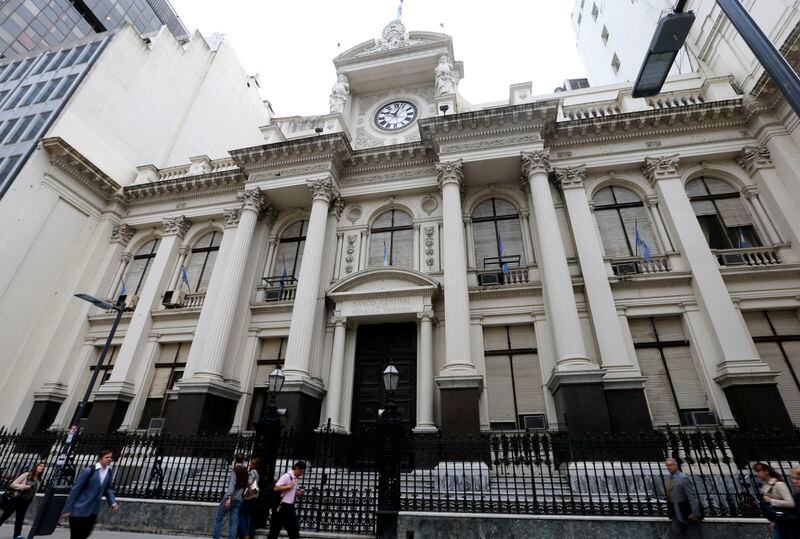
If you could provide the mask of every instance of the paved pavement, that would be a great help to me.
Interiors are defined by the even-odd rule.
[[[201,539],[201,536],[187,536],[165,535],[145,533],[119,532],[97,530],[91,535],[91,539],[138,539],[149,538],[172,539]],[[0,527],[0,539],[12,538],[13,526],[7,524]],[[67,528],[59,528],[53,535],[45,536],[54,539],[69,539],[69,532]],[[29,527],[25,526],[23,529],[23,536],[27,537]]]

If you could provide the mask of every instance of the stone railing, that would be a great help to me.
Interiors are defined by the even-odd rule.
[[[528,269],[524,267],[511,268],[506,272],[494,270],[479,270],[477,273],[477,279],[478,285],[482,287],[493,286],[500,286],[525,284],[529,282],[529,276]]]
[[[575,106],[564,106],[562,110],[565,117],[570,120],[597,118],[615,115],[622,113],[621,104],[617,101],[611,101],[613,102],[598,103],[587,106],[583,105]]]
[[[689,90],[691,91],[676,92],[665,94],[660,94],[656,97],[646,99],[648,104],[655,109],[665,109],[700,104],[705,102],[700,90]]]
[[[665,273],[671,271],[671,267],[667,256],[655,256],[646,261],[640,257],[614,258],[611,263],[615,275],[619,276],[634,275],[641,275]]]
[[[180,308],[191,308],[202,307],[204,303],[206,292],[199,293],[187,294],[184,297],[184,298],[179,307]]]
[[[735,249],[713,250],[721,266],[768,266],[777,265],[781,263],[777,250],[771,247],[749,247]]]

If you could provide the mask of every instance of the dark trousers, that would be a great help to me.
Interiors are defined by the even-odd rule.
[[[293,504],[287,504],[281,503],[278,509],[273,513],[268,536],[268,539],[277,539],[282,528],[285,528],[290,539],[299,539],[299,525]]]
[[[91,535],[97,518],[97,514],[86,517],[69,517],[70,539],[86,539]]]
[[[16,513],[14,525],[14,537],[21,536],[23,524],[26,512],[31,502],[30,500],[13,500],[9,506],[5,509],[0,517],[0,526],[7,521],[12,514]]]

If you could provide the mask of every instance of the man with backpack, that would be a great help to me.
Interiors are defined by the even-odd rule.
[[[99,512],[101,499],[104,494],[112,512],[119,508],[116,502],[113,481],[113,474],[110,468],[113,457],[113,451],[104,448],[99,454],[97,463],[81,471],[71,489],[64,507],[62,518],[69,518],[70,539],[86,539],[91,535]]]
[[[275,484],[274,490],[280,497],[279,504],[273,513],[270,525],[268,539],[277,539],[282,528],[285,528],[290,539],[299,539],[299,524],[295,511],[294,505],[296,497],[304,495],[304,489],[299,487],[299,481],[306,469],[306,465],[304,461],[297,461],[287,473],[283,474]]]

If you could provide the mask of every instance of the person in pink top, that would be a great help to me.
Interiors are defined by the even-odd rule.
[[[288,472],[282,475],[276,483],[274,489],[281,497],[280,504],[274,512],[271,521],[268,539],[277,539],[282,528],[285,528],[290,539],[299,539],[299,524],[296,515],[294,505],[296,497],[304,495],[304,489],[299,487],[299,481],[306,469],[306,464],[302,461],[297,461]]]

